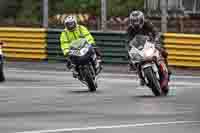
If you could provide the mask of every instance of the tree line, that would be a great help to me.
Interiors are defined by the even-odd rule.
[[[4,21],[18,22],[25,23],[41,23],[42,21],[42,1],[44,0],[0,0],[0,23]],[[49,0],[49,16],[52,16],[57,14],[68,13],[88,13],[96,16],[100,16],[101,12],[101,0]],[[107,0],[107,6],[108,16],[127,16],[131,10],[136,9],[143,9],[144,1],[145,0]]]

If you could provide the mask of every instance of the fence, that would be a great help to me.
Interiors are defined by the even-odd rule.
[[[6,59],[23,60],[41,60],[56,61],[54,62],[61,61],[65,61],[60,47],[59,37],[62,30],[54,29],[47,29],[49,30],[44,29],[22,28],[0,28],[0,38],[4,43],[3,49],[4,55]],[[183,34],[167,33],[163,35],[164,37],[164,44],[167,49],[169,53],[169,65],[178,67],[182,66],[187,67],[200,67],[200,35],[188,34]],[[108,33],[100,32],[94,32],[93,30],[92,34],[96,40],[97,46],[99,46],[102,51],[103,55],[103,59],[104,63],[109,64],[127,64],[128,62],[127,58],[126,43],[127,37],[124,32],[106,32]]]
[[[41,29],[25,28],[0,28],[0,40],[4,42],[3,48],[4,56],[8,59],[17,59],[23,60],[21,59],[28,60],[42,60],[47,58],[46,51],[46,36],[45,29]]]
[[[200,65],[200,35],[178,34],[172,33],[168,33],[163,35],[164,37],[164,44],[167,49],[169,53],[169,65],[172,66],[176,66],[195,67],[199,67]],[[99,32],[92,32],[97,44],[101,49],[103,54],[103,59],[104,63],[115,64],[124,64],[128,63],[127,58],[127,52],[125,47],[127,38],[126,37],[125,33],[121,33],[111,32],[107,33]],[[60,49],[59,41],[59,37],[61,30],[49,30],[48,33],[48,60],[54,60],[61,61],[64,59],[62,53]]]
[[[169,53],[169,64],[172,66],[177,66],[194,67],[200,67],[200,35],[196,35],[180,34],[166,33],[168,34],[164,34],[165,39],[164,40],[165,46],[167,49]]]

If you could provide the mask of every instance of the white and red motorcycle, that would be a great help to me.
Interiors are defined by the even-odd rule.
[[[128,44],[132,47],[131,48],[129,52],[129,56],[131,57],[131,62],[136,65],[138,70],[142,73],[142,77],[145,82],[145,83],[152,91],[155,96],[167,95],[169,91],[169,84],[168,86],[169,79],[168,70],[164,61],[164,59],[161,54],[155,47],[155,43],[151,41],[149,37],[144,35],[136,35],[135,38]]]

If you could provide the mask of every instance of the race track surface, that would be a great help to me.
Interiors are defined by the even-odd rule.
[[[0,133],[85,133],[167,133],[200,133],[200,76],[195,76],[173,75],[170,84],[172,86],[168,97],[154,97],[149,89],[145,87],[140,87],[138,83],[139,82],[135,74],[119,73],[120,74],[106,72],[102,73],[98,81],[99,85],[97,92],[93,93],[88,92],[86,87],[77,80],[73,79],[70,72],[67,72],[61,69],[40,68],[39,65],[29,64],[29,67],[23,67],[23,65],[6,65],[5,68],[6,82],[0,84]]]

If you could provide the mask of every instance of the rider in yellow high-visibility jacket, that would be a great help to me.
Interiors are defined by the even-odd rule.
[[[73,40],[76,40],[80,38],[86,38],[89,44],[96,45],[94,39],[89,32],[86,27],[85,27],[81,25],[77,25],[75,29],[72,31],[68,31],[70,30],[66,29],[62,32],[60,37],[61,47],[62,50],[64,55],[67,56],[67,55],[69,51],[70,45]]]
[[[60,38],[60,42],[61,48],[65,57],[66,57],[67,66],[70,70],[71,68],[71,62],[68,58],[68,53],[70,48],[71,42],[80,38],[86,38],[89,44],[93,45],[95,50],[96,56],[97,54],[98,59],[101,59],[101,54],[99,50],[96,46],[95,41],[91,34],[90,33],[87,28],[81,25],[78,25],[75,17],[73,16],[68,16],[64,21],[65,30],[61,33]]]

